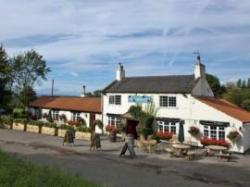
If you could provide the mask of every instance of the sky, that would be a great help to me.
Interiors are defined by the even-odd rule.
[[[115,79],[115,71],[119,62],[124,64],[127,76],[132,76],[186,74],[193,74],[194,65],[196,57],[194,52],[199,51],[203,62],[206,66],[208,73],[216,75],[224,83],[234,81],[240,78],[245,79],[250,76],[250,0],[244,0],[134,0],[35,0],[0,0],[0,41],[11,57],[28,50],[33,49],[43,56],[51,70],[47,78],[41,85],[36,85],[36,91],[40,94],[50,94],[51,80],[55,79],[55,95],[80,95],[82,85],[86,85],[87,91],[91,91],[103,88]]]

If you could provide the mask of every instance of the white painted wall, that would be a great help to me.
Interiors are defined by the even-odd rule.
[[[80,115],[80,117],[84,119],[86,123],[86,126],[89,127],[90,125],[90,113],[85,112],[81,112]],[[59,110],[59,115],[60,115],[64,114],[69,122],[70,119],[71,121],[72,119],[72,113],[71,111]],[[44,115],[42,114],[46,113],[48,114],[50,109],[41,109],[41,114]],[[97,119],[103,120],[102,119],[102,114],[97,114],[96,112],[95,117]],[[35,114],[35,110],[34,108],[30,108],[29,110],[33,115]]]
[[[185,121],[184,128],[185,142],[192,142],[201,145],[199,140],[196,139],[189,134],[188,131],[191,126],[198,126],[203,134],[203,126],[199,124],[199,120],[217,121],[224,122],[229,122],[230,126],[225,129],[225,137],[232,130],[239,130],[242,126],[242,122],[218,110],[203,103],[195,98],[189,94],[186,95],[182,94],[136,94],[138,95],[143,95],[152,97],[153,101],[155,105],[158,110],[157,117],[174,118],[179,118]],[[117,94],[122,96],[121,101],[121,105],[113,105],[109,104],[109,96],[115,94],[111,94],[107,93],[109,94],[103,95],[103,120],[104,126],[108,125],[108,121],[107,114],[117,114],[121,115],[127,112],[130,107],[136,103],[128,103],[128,95],[136,95],[134,94]],[[231,150],[236,152],[240,152],[242,153],[246,151],[250,146],[250,128],[246,127],[244,132],[240,132],[244,137],[238,145],[232,144]],[[159,107],[159,96],[161,95],[172,96],[176,96],[177,100],[177,107]],[[177,133],[178,131],[178,125],[177,127]]]

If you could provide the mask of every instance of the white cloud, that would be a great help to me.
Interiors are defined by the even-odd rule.
[[[249,0],[223,0],[219,1],[213,0],[200,1],[194,0],[159,0],[155,1],[149,0],[107,0],[103,1],[93,0],[76,0],[72,1],[62,0],[39,0],[35,1],[27,0],[14,0],[8,1],[0,0],[0,39],[6,46],[9,53],[14,54],[20,51],[27,50],[33,48],[39,51],[47,59],[50,64],[59,69],[67,68],[71,72],[76,73],[71,75],[75,77],[82,71],[104,69],[112,68],[112,64],[118,61],[140,61],[133,65],[137,67],[142,66],[138,71],[156,69],[154,73],[158,73],[156,68],[154,68],[155,62],[147,63],[147,67],[142,68],[143,60],[146,57],[153,53],[161,54],[163,58],[168,55],[168,60],[166,65],[175,65],[182,53],[189,53],[192,57],[192,52],[198,49],[203,53],[208,55],[219,54],[228,54],[228,59],[237,56],[247,60],[249,56],[250,46],[250,24],[249,20],[250,16],[250,4]],[[32,37],[34,38],[43,36],[45,38],[56,38],[43,42],[39,41],[30,43],[23,39]],[[21,40],[22,43],[28,42],[25,45],[19,45]],[[7,44],[11,39],[12,45]]]

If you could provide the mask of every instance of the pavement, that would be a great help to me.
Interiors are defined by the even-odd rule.
[[[104,186],[118,187],[151,186],[157,187],[166,186],[186,187],[190,186],[195,187],[223,186],[250,187],[250,155],[234,155],[234,159],[230,162],[224,162],[220,161],[215,158],[208,158],[196,161],[188,161],[182,158],[167,158],[166,153],[158,154],[151,154],[143,153],[136,149],[137,156],[134,160],[127,157],[119,157],[119,152],[123,143],[122,142],[110,143],[106,137],[102,137],[102,151],[89,151],[89,141],[76,141],[74,146],[62,146],[62,138],[58,137],[44,135],[5,129],[0,129],[0,149],[10,153],[21,159],[30,161],[37,164],[56,167],[70,174],[76,174],[101,184]]]

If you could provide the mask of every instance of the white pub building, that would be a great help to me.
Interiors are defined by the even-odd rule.
[[[250,113],[226,101],[214,98],[214,95],[206,79],[205,65],[202,64],[199,55],[194,70],[194,74],[187,75],[154,76],[132,77],[126,77],[123,65],[119,64],[116,74],[116,79],[103,90],[102,99],[102,104],[103,120],[104,126],[108,125],[112,125],[116,126],[120,120],[120,116],[127,112],[130,107],[139,103],[143,106],[147,105],[149,102],[153,102],[158,111],[156,117],[157,127],[157,131],[169,132],[178,135],[180,122],[184,127],[184,131],[185,143],[188,143],[201,146],[201,141],[193,136],[188,132],[191,126],[199,129],[201,136],[210,139],[227,141],[230,145],[230,151],[243,153],[250,148]],[[240,135],[240,139],[236,142],[230,141],[226,136],[233,131],[237,131]]]

